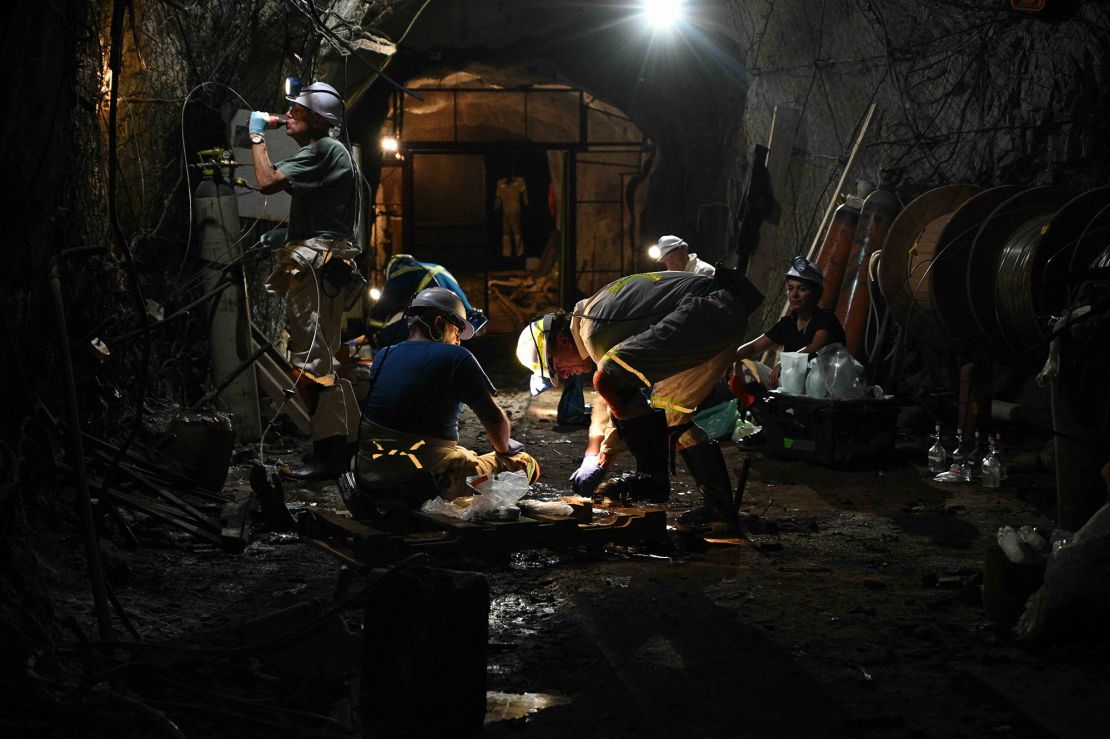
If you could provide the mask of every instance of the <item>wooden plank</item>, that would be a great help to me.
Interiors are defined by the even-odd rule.
[[[305,436],[312,434],[311,418],[306,406],[299,396],[286,397],[285,391],[292,388],[293,381],[287,369],[289,365],[281,366],[271,353],[265,353],[257,360],[256,367],[258,375],[258,383],[271,399],[275,408],[280,407],[284,413]],[[258,350],[259,344],[252,339],[252,350]]]
[[[100,490],[101,494],[108,495],[114,500],[137,510],[158,520],[181,529],[195,536],[215,544],[220,544],[220,537],[218,533],[206,530],[200,526],[171,514],[166,510],[167,506],[145,498],[118,491],[106,491]]]
[[[130,465],[121,464],[120,469],[142,487],[147,489],[156,495],[169,501],[180,508],[198,521],[209,521],[210,517],[206,515],[172,493],[150,480],[144,475]],[[222,497],[221,502],[227,502],[227,497]]]
[[[833,213],[838,205],[839,197],[843,190],[847,179],[853,167],[857,155],[866,136],[870,129],[876,108],[876,103],[871,103],[866,113],[855,141],[836,187],[834,191],[807,255],[808,259],[813,260],[817,258],[819,247],[823,242],[825,230],[832,217]]]

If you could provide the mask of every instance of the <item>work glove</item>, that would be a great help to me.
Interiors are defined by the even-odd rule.
[[[249,132],[252,134],[264,134],[269,126],[271,120],[271,116],[268,112],[255,111],[251,113],[249,123]]]
[[[530,378],[530,393],[532,397],[535,397],[554,386],[554,385],[540,374],[533,374]]]
[[[578,494],[589,496],[593,494],[606,476],[606,471],[599,466],[599,455],[589,454],[584,456],[581,466],[569,477],[573,490]]]
[[[511,438],[508,441],[508,447],[506,451],[496,453],[502,456],[512,456],[524,451],[526,445]]]

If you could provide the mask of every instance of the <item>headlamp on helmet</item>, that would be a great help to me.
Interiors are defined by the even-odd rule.
[[[297,77],[287,77],[284,86],[285,97],[291,103],[298,104],[319,115],[334,127],[342,123],[344,108],[344,99],[334,87],[327,83],[318,81],[306,86]]]
[[[805,257],[799,255],[792,258],[790,269],[785,273],[785,277],[797,279],[812,283],[819,288],[823,288],[824,284],[824,279],[823,275],[815,263],[812,262]]]

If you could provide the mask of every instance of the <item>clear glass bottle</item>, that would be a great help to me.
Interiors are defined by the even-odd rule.
[[[1001,433],[994,435],[994,455],[998,463],[1000,475],[999,476],[1000,481],[1008,479],[1008,466],[1002,450]]]
[[[941,441],[941,427],[939,423],[935,426],[934,442],[928,451],[928,466],[930,474],[938,474],[947,471],[947,451]]]
[[[987,455],[983,460],[981,464],[981,483],[983,487],[992,489],[1000,487],[1000,464],[996,453],[995,440],[992,436],[989,441],[989,450]]]
[[[965,477],[966,470],[965,465],[966,460],[963,440],[962,429],[957,428],[955,447],[952,453],[952,464],[950,468],[950,472]]]

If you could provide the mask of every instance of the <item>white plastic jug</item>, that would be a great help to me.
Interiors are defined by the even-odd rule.
[[[805,391],[807,396],[818,399],[822,399],[827,398],[828,394],[825,364],[818,358],[814,358],[809,361],[805,385]]]
[[[797,395],[805,395],[808,360],[808,354],[801,352],[782,352],[780,356],[781,369],[780,374],[780,390],[785,393]]]

